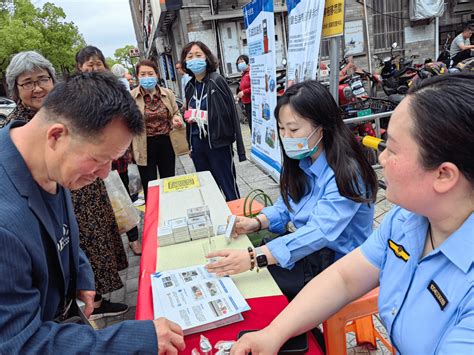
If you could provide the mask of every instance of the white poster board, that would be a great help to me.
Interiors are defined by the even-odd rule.
[[[346,55],[354,55],[365,54],[364,48],[364,25],[363,20],[357,20],[355,21],[349,21],[345,22],[344,35],[344,49]]]
[[[274,113],[277,101],[276,92],[276,61],[275,42],[274,9],[272,0],[253,0],[243,8],[247,35],[250,64],[252,111],[252,141],[251,156],[254,161],[278,181],[281,168],[281,154],[278,137],[278,131]]]
[[[288,13],[289,31],[288,64],[287,75],[288,83],[288,87],[296,83],[306,80],[316,79],[317,67],[319,56],[325,0],[287,0]]]

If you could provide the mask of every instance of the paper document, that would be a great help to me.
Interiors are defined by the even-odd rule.
[[[209,273],[203,266],[199,265],[185,268],[160,272],[151,275],[154,312],[154,318],[165,317],[179,324],[182,328],[185,335],[200,332],[243,320],[241,313],[251,309],[230,277],[217,277]]]

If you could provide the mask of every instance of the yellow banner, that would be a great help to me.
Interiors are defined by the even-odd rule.
[[[200,187],[200,183],[197,174],[187,174],[189,175],[184,175],[163,179],[164,192],[170,192],[189,189],[194,188]]]
[[[324,38],[339,36],[343,36],[344,26],[344,0],[326,0],[325,5],[323,21],[323,30],[322,34]]]

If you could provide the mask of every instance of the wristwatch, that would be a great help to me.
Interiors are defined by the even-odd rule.
[[[263,252],[261,247],[258,247],[254,249],[256,263],[258,268],[263,268],[268,266],[268,262],[267,257]]]

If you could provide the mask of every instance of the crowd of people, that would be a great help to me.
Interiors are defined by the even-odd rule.
[[[239,161],[247,160],[234,96],[224,77],[217,73],[219,61],[204,42],[194,41],[184,45],[176,68],[181,77],[181,93],[185,105],[180,111],[173,91],[159,85],[159,69],[154,61],[142,58],[135,67],[136,80],[120,63],[109,68],[102,51],[94,46],[85,46],[76,55],[76,73],[59,79],[52,64],[38,52],[26,51],[13,55],[6,72],[7,87],[17,105],[0,130],[0,353],[74,352],[79,353],[175,353],[186,348],[181,327],[168,320],[124,321],[97,332],[82,323],[74,298],[84,301],[84,313],[90,320],[127,313],[128,305],[109,301],[103,296],[124,287],[119,272],[128,267],[127,257],[104,181],[111,169],[116,170],[127,190],[129,184],[128,167],[131,162],[137,165],[146,201],[148,181],[174,176],[176,156],[170,137],[172,130],[186,128],[186,137],[195,171],[210,171],[227,202],[240,198],[234,161],[234,143]],[[290,302],[289,306],[265,329],[243,336],[232,349],[231,354],[275,354],[285,341],[320,324],[346,304],[380,284],[379,311],[396,349],[402,353],[464,353],[473,347],[474,319],[473,256],[474,252],[474,146],[474,74],[458,73],[421,80],[393,112],[388,129],[387,147],[379,158],[385,174],[387,199],[397,205],[385,218],[379,229],[372,231],[378,180],[355,137],[342,120],[336,103],[326,88],[316,81],[305,81],[291,86],[278,101],[275,111],[282,154],[279,200],[253,218],[237,217],[235,232],[239,235],[267,229],[279,236],[255,248],[218,250],[206,256],[218,260],[206,265],[208,271],[223,277],[266,267]],[[252,121],[249,57],[241,54],[235,64],[243,76],[236,95]],[[137,256],[141,254],[138,226],[126,232],[130,248]]]

